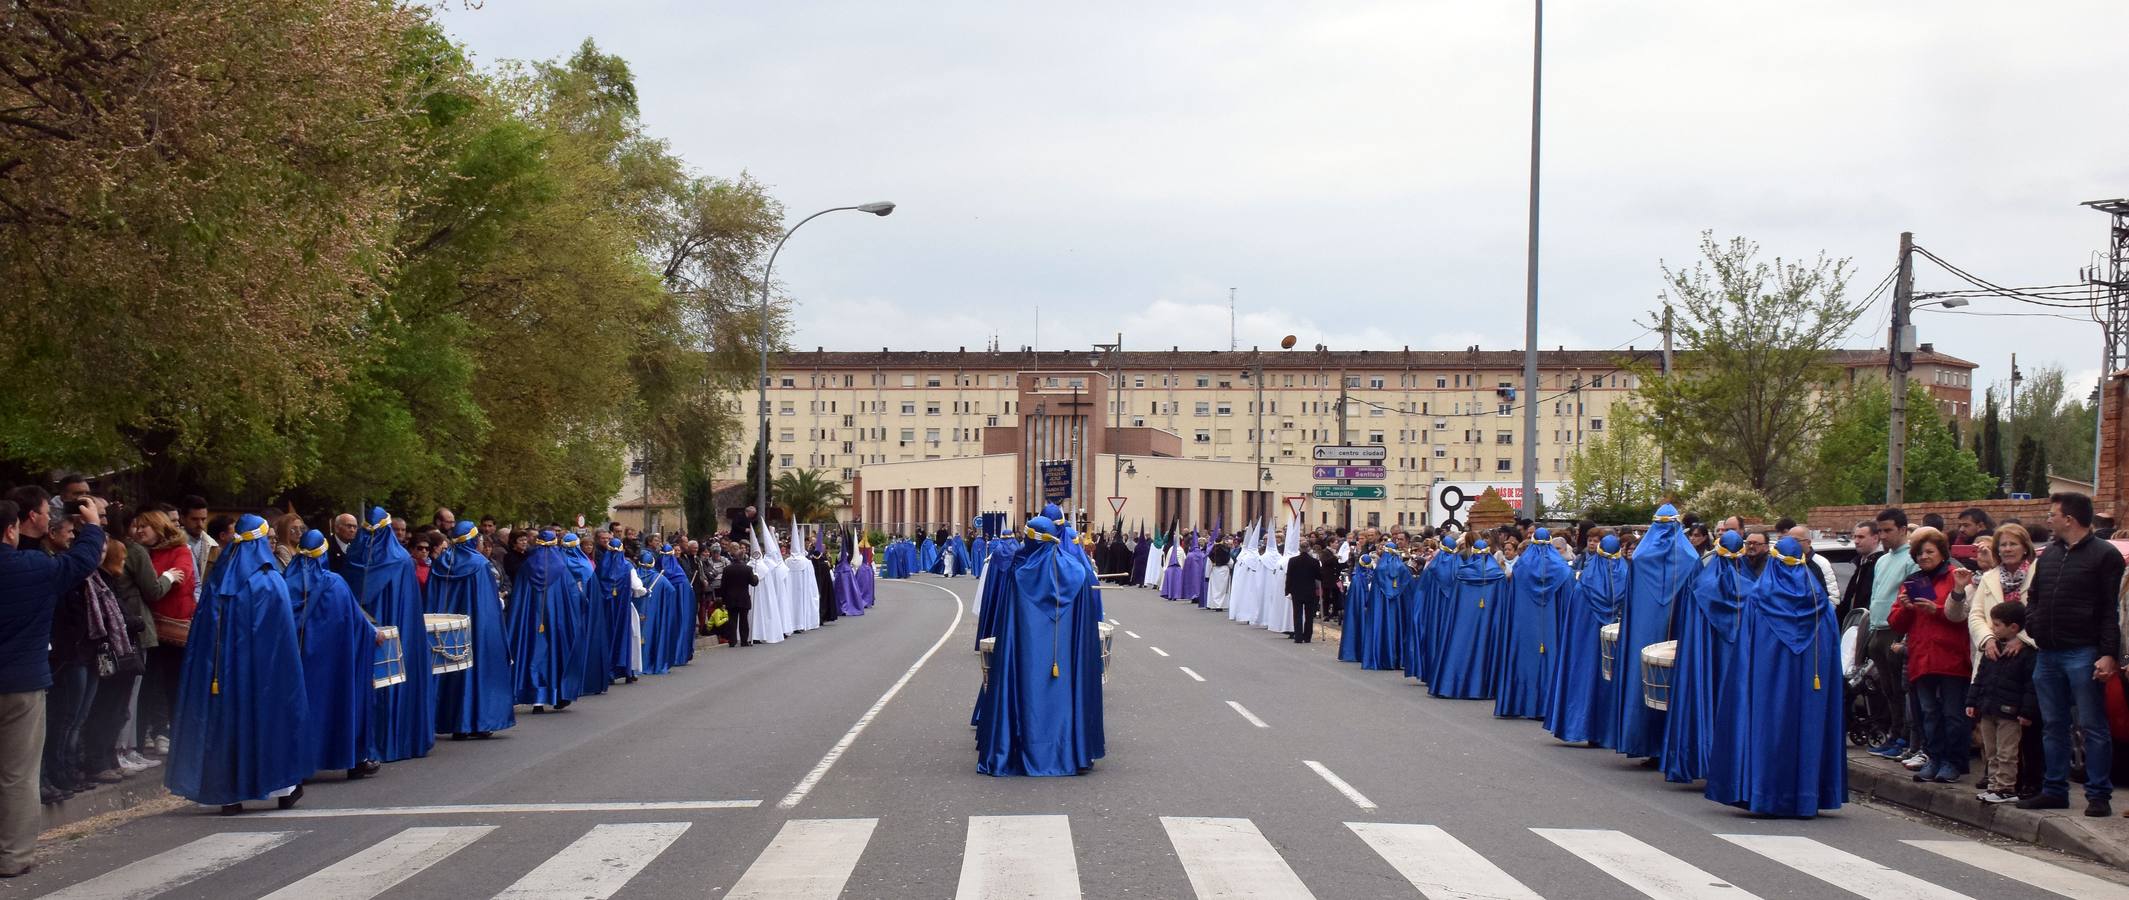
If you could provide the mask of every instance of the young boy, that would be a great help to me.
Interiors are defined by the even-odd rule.
[[[2022,603],[2003,601],[1989,610],[1991,636],[1985,646],[1968,695],[1967,717],[1976,720],[1982,739],[1985,771],[1979,799],[1992,805],[2015,801],[2019,765],[2021,728],[2031,726],[2038,717],[2038,704],[2032,681],[2037,654],[2029,647],[2020,647],[2020,636],[2026,621],[2026,609]]]

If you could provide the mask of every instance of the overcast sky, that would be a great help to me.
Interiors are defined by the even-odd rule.
[[[836,349],[981,347],[994,332],[1003,345],[1072,350],[1122,334],[1128,349],[1227,347],[1229,288],[1236,288],[1239,344],[1272,347],[1285,333],[1338,348],[1513,348],[1522,346],[1530,93],[1530,4],[1511,0],[1291,3],[731,2],[491,0],[446,11],[446,27],[481,61],[562,57],[587,35],[634,67],[646,124],[703,174],[753,173],[798,217],[821,208],[885,199],[901,205],[889,219],[842,212],[807,225],[779,257],[776,278],[801,302],[795,346]],[[1852,257],[1852,292],[1865,295],[1894,265],[1899,231],[1973,273],[2008,286],[2071,283],[2103,247],[2107,220],[2080,201],[2129,196],[2129,133],[2116,60],[2129,17],[2124,0],[1865,2],[1861,0],[1555,0],[1546,24],[1541,341],[1593,349],[1657,343],[1642,327],[1661,287],[1660,262],[1690,263],[1701,230],[1756,239],[1768,255]],[[1922,313],[1920,339],[1982,365],[1981,384],[2004,377],[2010,355],[2094,377],[2101,347],[2098,326],[2055,319]],[[1883,345],[1885,303],[1858,324],[1849,346]],[[1921,261],[1920,290],[1961,286]],[[2010,300],[1982,300],[1970,311],[2030,312]]]

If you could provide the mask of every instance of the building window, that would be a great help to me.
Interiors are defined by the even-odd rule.
[[[941,414],[941,404],[935,401],[933,402],[928,402],[926,406],[926,414],[930,416],[936,416]]]
[[[1217,415],[1222,416],[1228,416],[1232,415],[1232,403],[1223,401],[1217,404],[1216,411]]]
[[[794,466],[794,456],[789,454],[784,454],[779,456],[779,466],[787,468]]]
[[[1505,459],[1498,459],[1496,463],[1495,471],[1500,472],[1507,472],[1511,471],[1511,460]]]
[[[1201,388],[1205,388],[1210,386],[1210,377],[1201,375],[1196,377],[1195,382],[1195,386]]]
[[[1496,445],[1514,445],[1514,436],[1512,431],[1496,431]]]
[[[901,376],[901,386],[906,387],[912,387],[916,386],[916,376],[907,374]]]
[[[1385,387],[1385,380],[1382,376],[1369,377],[1369,387],[1373,389],[1381,389]]]
[[[1602,431],[1604,428],[1604,420],[1601,418],[1592,418],[1590,421],[1590,431]]]
[[[1497,404],[1497,415],[1502,416],[1512,416],[1514,412],[1514,405],[1510,403]]]
[[[1133,375],[1132,387],[1141,389],[1145,387],[1145,376],[1141,375]]]
[[[1433,447],[1433,456],[1436,458],[1446,458],[1446,449],[1442,447]]]
[[[850,441],[843,441],[841,444],[841,452],[845,454],[850,454],[854,453],[854,444]]]
[[[1384,432],[1380,431],[1370,431],[1368,434],[1368,443],[1373,444],[1385,444]]]
[[[932,375],[925,378],[925,386],[929,388],[936,388],[941,387],[942,382],[940,376]]]
[[[1197,402],[1194,407],[1194,414],[1199,417],[1209,416],[1211,404],[1206,402]]]
[[[941,430],[937,428],[928,428],[925,432],[925,438],[927,442],[935,445],[941,440]]]
[[[1295,453],[1294,449],[1290,447],[1282,447],[1280,455],[1283,457],[1293,457]]]
[[[1211,443],[1211,431],[1203,429],[1199,429],[1194,432],[1194,442],[1199,443]]]
[[[844,415],[842,418],[842,425],[845,427],[854,427],[854,415]]]
[[[795,431],[792,429],[780,429],[778,438],[779,442],[791,442],[795,441]]]
[[[795,415],[795,403],[791,402],[784,402],[780,404],[779,411],[779,415]]]
[[[998,416],[987,416],[985,423],[986,426],[995,427],[998,423]]]
[[[915,429],[911,428],[904,428],[899,430],[899,441],[904,445],[915,441]]]
[[[856,476],[856,470],[852,468],[842,468],[840,472],[841,480],[848,482],[854,480]]]
[[[900,415],[914,415],[916,412],[916,404],[912,401],[901,402],[900,409]]]
[[[1444,389],[1448,386],[1446,378],[1437,376],[1435,380],[1435,387],[1438,389]]]
[[[1143,417],[1138,417],[1134,416],[1131,421],[1133,427],[1145,427],[1145,421]]]
[[[1380,406],[1369,406],[1369,415],[1372,417],[1381,417],[1385,415],[1385,409]]]

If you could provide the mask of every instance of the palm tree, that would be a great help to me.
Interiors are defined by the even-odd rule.
[[[824,469],[800,469],[779,474],[772,483],[772,498],[787,511],[795,522],[821,522],[831,515],[834,508],[843,505],[846,499],[846,489],[841,483],[826,476]]]

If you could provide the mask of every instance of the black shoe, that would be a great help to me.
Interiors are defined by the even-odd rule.
[[[2084,815],[2088,817],[2112,817],[2111,802],[2107,799],[2094,799],[2089,801]]]
[[[2043,793],[2018,801],[2016,805],[2019,809],[2033,810],[2042,809],[2068,809],[2068,802],[2066,797],[2054,796]]]
[[[555,704],[554,708],[558,711],[568,708],[574,701],[569,700],[560,700]]]
[[[545,705],[535,704],[532,708],[533,713],[538,714],[544,714],[546,711]]]
[[[486,740],[492,738],[494,733],[490,731],[471,732],[470,737],[481,740]]]
[[[242,803],[234,803],[232,804],[226,804],[220,807],[219,814],[223,816],[233,816],[241,814],[244,810]]]
[[[460,742],[467,740],[469,736],[466,732],[456,732],[451,735],[451,741]]]
[[[277,807],[282,810],[294,808],[304,795],[304,788],[299,783],[290,794],[277,798]]]
[[[358,780],[375,774],[381,771],[382,765],[380,761],[372,759],[364,759],[355,767],[347,770],[346,775],[349,780]]]
[[[638,682],[638,676],[631,675],[626,677],[625,682],[628,684],[634,684]]]
[[[47,784],[40,785],[40,797],[42,805],[54,805],[62,802],[65,798],[63,793]]]

